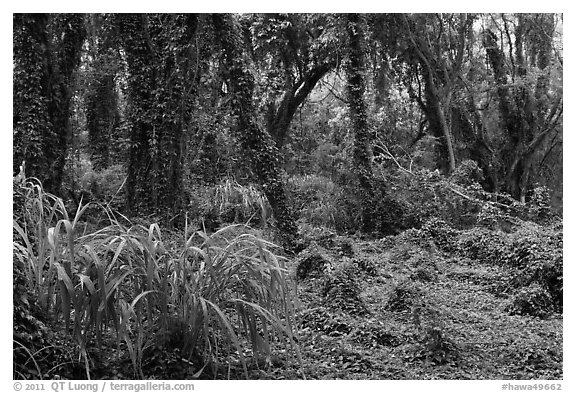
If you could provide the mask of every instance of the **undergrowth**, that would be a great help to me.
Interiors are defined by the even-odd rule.
[[[83,230],[82,217],[88,206],[80,204],[73,217],[69,215],[62,200],[44,191],[38,181],[20,176],[14,185],[15,214],[13,224],[14,231],[15,319],[14,340],[15,378],[55,378],[55,368],[39,356],[55,332],[62,329],[74,345],[75,358],[80,358],[84,377],[90,378],[92,369],[100,367],[92,349],[106,346],[111,339],[127,355],[132,366],[133,378],[147,378],[144,366],[156,349],[177,350],[187,367],[187,377],[197,378],[209,372],[213,375],[221,370],[221,364],[239,364],[247,377],[247,358],[253,358],[263,364],[269,364],[273,354],[281,349],[299,362],[300,356],[293,329],[293,308],[286,278],[285,259],[275,254],[276,246],[261,238],[247,227],[237,225],[227,226],[211,234],[186,228],[179,245],[167,247],[160,227],[156,223],[148,226],[132,225],[127,219],[104,207],[110,225],[93,232]],[[77,374],[67,374],[67,378],[80,378]]]

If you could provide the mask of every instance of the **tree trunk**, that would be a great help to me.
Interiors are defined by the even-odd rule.
[[[130,74],[128,81],[129,89],[129,117],[131,125],[131,146],[128,163],[127,198],[127,205],[131,214],[158,214],[167,219],[182,218],[180,214],[184,204],[183,181],[183,131],[189,120],[190,100],[194,92],[191,87],[193,79],[189,73],[192,68],[188,63],[187,51],[196,33],[196,15],[171,15],[161,21],[154,15],[117,15],[117,21],[122,37]]]
[[[57,135],[57,144],[49,150],[48,158],[53,164],[53,169],[48,188],[60,192],[67,152],[68,143],[71,133],[69,121],[71,114],[70,108],[73,91],[73,83],[74,73],[80,62],[80,56],[86,33],[84,15],[80,14],[64,14],[53,17],[55,32],[56,65],[58,79],[54,86],[54,95],[49,102],[48,108],[52,124]]]
[[[497,192],[498,182],[498,175],[493,157],[493,151],[484,138],[482,130],[482,122],[472,99],[471,98],[465,107],[452,105],[451,125],[454,138],[464,143],[465,147],[462,153],[461,159],[467,158],[476,162],[483,173],[484,179],[481,183],[484,189],[490,192]]]
[[[13,173],[18,173],[20,167],[25,161],[27,176],[33,176],[43,181],[49,178],[48,165],[46,154],[46,146],[54,131],[50,125],[47,104],[49,85],[51,54],[49,50],[50,45],[47,29],[49,18],[47,14],[13,14],[13,56],[14,60],[13,89]]]
[[[234,113],[237,118],[237,124],[235,135],[243,149],[249,154],[252,168],[261,183],[265,194],[272,208],[285,249],[290,252],[297,251],[297,229],[292,212],[288,204],[280,174],[279,157],[279,151],[271,136],[259,126],[256,120],[256,113],[252,100],[254,85],[253,77],[247,70],[242,50],[240,30],[232,16],[227,14],[213,14],[212,19],[217,40],[223,51],[222,58],[223,65],[222,73],[229,87],[230,92],[233,96],[234,108]]]
[[[429,85],[430,93],[429,97],[435,97],[431,99],[433,115],[432,115],[435,119],[435,123],[438,124],[439,130],[437,134],[442,136],[443,143],[448,155],[448,164],[447,173],[450,174],[455,170],[456,164],[451,132],[446,117],[446,112],[443,106],[450,107],[450,99],[448,98],[446,103],[444,106],[437,92],[437,88],[432,78]]]
[[[346,23],[349,42],[349,59],[347,70],[347,87],[348,103],[355,137],[354,141],[353,160],[360,189],[363,194],[361,198],[362,216],[362,227],[364,232],[371,233],[374,229],[374,200],[373,177],[371,165],[370,150],[371,141],[364,98],[365,87],[364,74],[365,70],[362,46],[362,32],[359,14],[349,14],[346,19]]]
[[[43,14],[26,15],[17,13],[14,17],[15,40],[14,45],[14,136],[15,142],[14,167],[19,166],[23,160],[28,161],[28,175],[39,177],[46,190],[57,195],[61,195],[61,187],[70,131],[69,124],[73,77],[80,60],[80,55],[85,36],[84,17],[79,14],[64,14],[51,17]]]
[[[540,144],[543,139],[536,135],[535,130],[539,122],[534,97],[523,84],[513,89],[508,85],[504,54],[497,44],[497,36],[488,30],[484,37],[484,44],[495,78],[499,103],[499,108],[506,132],[507,141],[504,146],[501,153],[503,158],[505,175],[505,188],[515,199],[524,201],[531,182],[533,156],[536,144]],[[519,16],[519,21],[515,32],[516,40],[516,56],[515,60],[516,74],[522,77],[526,74],[525,57],[523,53],[523,43],[525,31],[523,16]],[[537,98],[542,87],[537,84],[536,91]],[[545,83],[540,78],[539,83]]]
[[[288,135],[291,122],[298,108],[304,101],[312,91],[316,85],[335,65],[331,63],[317,66],[305,75],[288,91],[283,96],[281,102],[277,106],[273,103],[268,103],[268,110],[266,122],[268,132],[274,139],[279,150],[283,148]]]
[[[450,99],[452,88],[451,86],[452,82],[445,65],[443,70],[439,71],[439,58],[434,56],[428,43],[424,42],[421,38],[413,33],[408,18],[404,17],[404,23],[406,27],[412,47],[422,71],[422,75],[424,79],[425,102],[420,99],[419,103],[427,118],[433,135],[442,142],[437,151],[437,158],[438,166],[445,172],[450,173],[454,171],[456,165],[450,125],[447,120],[446,115],[450,113]],[[461,66],[461,60],[460,56],[453,66],[452,74],[457,74]],[[446,92],[441,94],[440,87]]]

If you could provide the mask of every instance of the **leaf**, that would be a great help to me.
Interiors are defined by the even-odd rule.
[[[70,322],[70,302],[72,302],[75,306],[76,302],[76,298],[75,294],[74,287],[69,277],[63,267],[57,262],[55,262],[54,265],[56,267],[57,271],[60,289],[61,300],[61,304],[67,328],[69,328]]]

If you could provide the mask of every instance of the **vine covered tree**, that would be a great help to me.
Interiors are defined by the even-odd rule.
[[[353,161],[360,189],[363,194],[361,198],[363,230],[369,234],[374,228],[373,220],[374,216],[373,207],[374,202],[373,175],[371,164],[371,134],[368,124],[366,105],[364,100],[365,86],[364,75],[366,71],[363,55],[363,29],[360,14],[348,14],[345,21],[349,42],[349,49],[347,69],[347,94],[354,135]]]
[[[248,71],[241,49],[241,31],[237,20],[229,15],[213,15],[212,19],[218,42],[223,51],[222,62],[222,73],[232,95],[234,113],[237,122],[235,134],[241,146],[250,156],[252,168],[262,185],[265,194],[269,201],[286,249],[293,252],[296,248],[297,230],[292,211],[288,205],[280,173],[279,155],[278,148],[269,134],[261,128],[256,119],[256,112],[253,101],[254,83],[253,77]]]
[[[407,67],[404,78],[411,96],[418,104],[426,118],[430,133],[440,141],[437,152],[437,160],[439,168],[448,173],[454,171],[456,164],[456,155],[452,130],[451,111],[455,104],[455,94],[460,83],[466,47],[466,38],[470,33],[474,18],[472,14],[395,14],[375,17],[374,22],[379,27],[386,27],[388,31],[376,30],[380,33],[375,37],[380,40],[390,56],[399,58]]]
[[[506,32],[510,54],[507,58],[496,33],[489,29],[485,31],[483,41],[488,60],[491,66],[496,87],[496,92],[501,120],[505,131],[503,147],[501,152],[505,190],[518,200],[524,202],[529,188],[534,182],[534,167],[539,157],[543,156],[548,149],[549,141],[555,139],[559,132],[559,124],[562,118],[562,101],[561,86],[555,81],[555,86],[551,86],[551,79],[554,53],[553,40],[555,28],[555,18],[553,14],[520,14],[509,20],[506,15],[501,18]],[[510,29],[514,18],[515,24],[512,41]]]
[[[182,185],[183,167],[183,134],[190,117],[190,107],[194,93],[192,73],[193,69],[190,65],[190,52],[197,26],[197,17],[193,15],[159,15],[128,14],[116,16],[116,21],[128,65],[129,113],[131,147],[128,161],[127,200],[129,210],[134,214],[141,212],[168,213],[172,218],[181,212],[184,194]]]
[[[337,20],[329,15],[303,14],[264,14],[251,17],[249,28],[251,35],[250,52],[256,63],[264,72],[260,82],[264,96],[261,100],[265,110],[265,121],[267,131],[274,139],[279,150],[284,146],[289,136],[290,125],[297,111],[324,76],[336,68],[341,51],[337,29]]]
[[[68,144],[71,132],[69,125],[73,80],[75,71],[80,61],[80,55],[85,35],[84,15],[78,14],[14,14],[14,116],[13,120],[14,140],[13,169],[17,171],[22,162],[26,162],[29,175],[39,178],[43,183],[45,189],[60,194]]]

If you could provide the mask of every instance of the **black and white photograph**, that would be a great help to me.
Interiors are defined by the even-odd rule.
[[[13,340],[12,369],[14,391],[212,390],[206,381],[268,381],[266,392],[282,381],[382,381],[374,391],[403,391],[386,387],[385,381],[495,381],[487,391],[526,390],[564,390],[563,281],[563,14],[550,12],[404,13],[71,13],[12,13]]]

